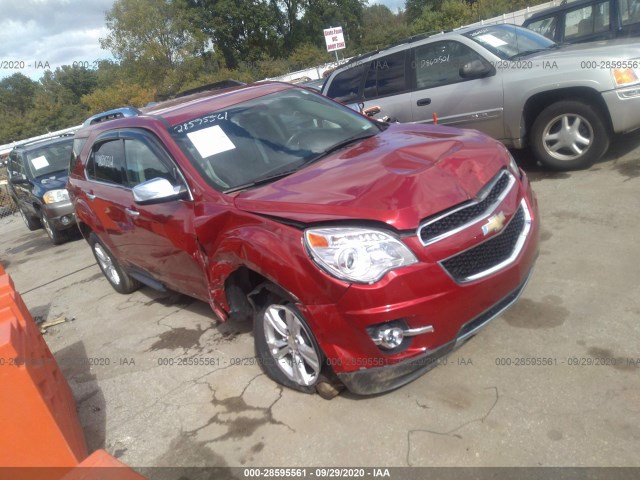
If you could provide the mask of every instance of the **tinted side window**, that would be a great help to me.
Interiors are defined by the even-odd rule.
[[[124,185],[124,178],[123,174],[124,166],[124,161],[122,140],[113,140],[102,143],[95,147],[87,163],[87,175],[89,179],[116,184]]]
[[[25,174],[24,168],[21,156],[14,152],[10,153],[9,170],[10,174],[13,178],[13,176],[21,174]]]
[[[621,19],[622,25],[626,26],[631,24],[640,22],[640,0],[620,0],[619,5]]]
[[[370,63],[365,90],[365,98],[371,98],[403,93],[406,89],[405,61],[406,51],[403,51],[374,60]],[[373,80],[375,77],[375,88],[373,88]]]
[[[536,21],[530,23],[527,28],[540,34],[550,39],[554,40],[555,38],[557,23],[558,18],[554,16],[546,18]]]
[[[435,87],[467,80],[461,77],[459,73],[460,67],[466,63],[476,59],[486,63],[484,59],[469,47],[456,41],[442,41],[419,46],[415,48],[415,61],[416,87],[422,89]]]
[[[569,40],[609,30],[609,2],[603,2],[567,12],[565,20],[564,38]]]
[[[73,142],[72,151],[70,158],[69,173],[73,170],[76,164],[80,162],[80,154],[87,140],[86,138],[75,138]]]
[[[126,170],[129,186],[133,187],[138,184],[155,178],[164,178],[175,184],[175,182],[169,168],[163,163],[151,149],[151,148],[141,141],[132,139],[127,139],[124,143],[126,162],[127,168]]]
[[[368,64],[369,63],[350,68],[336,75],[331,83],[327,93],[327,96],[334,99],[339,102],[346,103],[352,102],[359,99],[360,91],[360,87],[362,82],[362,78],[366,71]]]

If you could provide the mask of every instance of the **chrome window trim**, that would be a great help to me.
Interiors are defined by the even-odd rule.
[[[446,269],[443,263],[447,260],[470,250],[503,234],[508,225],[499,233],[467,249],[438,262],[441,267],[452,280],[459,284],[465,284],[488,276],[500,270],[513,263],[517,258],[521,252],[531,229],[532,222],[532,218],[525,199],[523,198],[520,203],[520,208],[523,208],[524,222],[522,230],[518,236],[512,252],[508,258],[488,269],[460,280],[455,279],[451,273]],[[516,214],[513,215],[509,223],[510,224]]]
[[[507,170],[503,170],[498,174],[483,188],[483,194],[472,201],[461,206],[420,224],[417,231],[418,239],[423,246],[427,246],[454,235],[487,218],[493,213],[504,200],[511,191],[516,182],[515,177]],[[509,182],[496,201],[487,208],[484,213],[480,215],[460,226],[430,239],[425,242],[422,239],[420,233],[426,227],[446,217],[482,202],[489,194],[493,188],[504,175],[508,175]]]

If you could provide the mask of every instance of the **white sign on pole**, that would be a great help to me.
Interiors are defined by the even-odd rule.
[[[344,38],[342,27],[334,27],[336,28],[323,29],[324,33],[326,45],[329,52],[338,50],[346,48]]]

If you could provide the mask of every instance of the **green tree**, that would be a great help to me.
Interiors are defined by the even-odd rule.
[[[34,97],[39,84],[19,72],[5,78],[0,81],[0,108],[4,113],[22,114],[33,106]]]
[[[439,10],[434,10],[429,6],[424,7],[422,13],[411,25],[411,30],[412,34],[417,34],[429,32],[444,31],[459,27],[466,24],[475,22],[473,9],[463,0],[445,0],[442,4]]]
[[[325,28],[342,26],[347,46],[347,53],[357,49],[361,39],[363,12],[367,0],[306,0],[304,15],[301,20],[301,25],[304,35],[304,41],[315,45],[321,48],[325,46],[323,31]]]
[[[175,91],[180,89],[182,83],[200,67],[197,58],[204,48],[204,36],[190,26],[186,3],[168,0],[117,0],[106,14],[106,24],[110,34],[100,40],[102,48],[110,50],[114,56],[128,73],[129,77],[148,87],[154,87],[164,91]]]
[[[277,27],[278,23],[282,18],[276,5],[266,0],[189,0],[188,4],[191,10],[189,16],[193,21],[192,28],[201,31],[208,37],[216,57],[223,62],[226,68],[233,69],[239,67],[242,62],[249,63],[260,61],[265,55],[269,57],[279,57],[282,50],[282,37]]]
[[[389,45],[409,36],[409,30],[403,13],[395,14],[384,5],[375,4],[364,9],[363,14],[363,32],[358,51],[363,52],[367,52],[387,47]]]

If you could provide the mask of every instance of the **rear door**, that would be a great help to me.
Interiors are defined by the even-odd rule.
[[[398,122],[408,122],[412,121],[411,111],[408,107],[411,100],[410,85],[408,74],[409,70],[408,54],[409,48],[381,57],[371,61],[368,66],[363,87],[363,101],[365,108],[379,106],[382,110],[374,117],[379,118],[386,116],[395,118]]]
[[[408,60],[408,48],[404,50],[380,57],[373,60],[366,58],[356,65],[337,74],[328,86],[325,94],[339,102],[346,104],[361,103],[367,108],[374,106],[380,106],[382,111],[374,117],[379,118],[386,116],[392,117],[401,122],[410,122],[412,118],[409,103],[411,99],[409,76],[410,64]]]
[[[494,73],[482,78],[467,79],[460,76],[460,68],[466,63],[477,60],[491,67],[488,61],[472,48],[456,40],[443,40],[413,47],[412,78],[416,88],[411,94],[411,113],[415,122],[428,123],[433,122],[433,113],[437,114],[438,123],[456,127],[477,129],[497,139],[504,138],[503,111],[503,90],[501,76]]]

